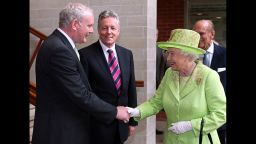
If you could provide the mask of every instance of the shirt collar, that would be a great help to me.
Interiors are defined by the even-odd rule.
[[[115,45],[114,43],[112,47],[110,47],[110,48],[103,44],[103,43],[100,39],[99,41],[103,51],[106,52],[108,52],[106,51],[110,49],[114,51],[115,54]]]
[[[214,49],[214,45],[212,41],[211,44],[209,48],[208,47],[207,52],[213,54]]]
[[[59,30],[68,40],[72,47],[73,48],[75,48],[75,43],[73,41],[62,29],[58,28],[56,29]]]

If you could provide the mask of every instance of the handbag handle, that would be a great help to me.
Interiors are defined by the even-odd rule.
[[[199,144],[202,144],[203,132],[204,123],[204,119],[202,118],[200,126],[199,140]],[[209,132],[208,136],[210,143],[213,144],[213,142],[210,134]]]

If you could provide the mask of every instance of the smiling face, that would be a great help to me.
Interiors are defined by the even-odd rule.
[[[210,46],[215,35],[215,30],[214,32],[213,26],[209,21],[205,20],[200,20],[202,21],[198,21],[194,26],[194,30],[200,34],[200,39],[199,46],[197,47],[203,48],[201,49],[207,50]]]
[[[116,18],[112,17],[107,17],[103,19],[99,22],[98,30],[99,38],[107,47],[111,47],[115,43],[119,36],[120,32],[120,27]]]
[[[176,71],[180,71],[183,67],[186,62],[187,58],[187,57],[182,54],[180,49],[174,48],[170,48],[166,51],[167,57],[167,61],[170,66],[171,68],[172,66],[172,69]]]

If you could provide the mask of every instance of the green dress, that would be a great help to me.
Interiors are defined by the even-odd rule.
[[[198,60],[195,68],[190,77],[186,77],[180,81],[179,75],[177,71],[173,71],[170,67],[166,72],[162,81],[154,96],[147,101],[143,103],[137,107],[140,111],[141,117],[136,118],[138,121],[150,116],[157,114],[161,109],[165,110],[167,118],[167,124],[164,131],[164,144],[199,144],[199,132],[201,119],[204,118],[205,123],[203,131],[203,144],[210,144],[207,134],[210,133],[214,144],[220,144],[219,138],[216,130],[222,125],[226,122],[226,97],[219,76],[217,72],[204,65]],[[179,121],[191,121],[193,129],[190,131],[178,135],[174,133],[167,130],[171,125],[171,123],[177,122]]]

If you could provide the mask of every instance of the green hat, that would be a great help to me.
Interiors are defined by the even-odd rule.
[[[204,54],[205,52],[205,50],[198,48],[198,44],[199,44],[200,37],[199,33],[196,32],[192,30],[184,29],[175,29],[171,31],[171,34],[169,40],[165,42],[159,42],[157,43],[159,48],[161,48],[165,50],[167,50],[170,48],[176,48],[181,49],[186,52],[193,53],[199,55]]]

